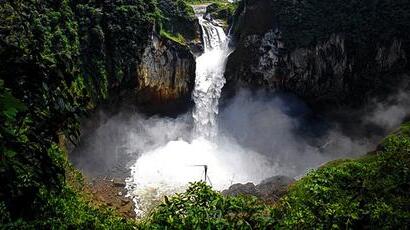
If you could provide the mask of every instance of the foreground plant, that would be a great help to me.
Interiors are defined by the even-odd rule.
[[[288,194],[273,206],[262,203],[253,197],[224,197],[221,193],[214,191],[203,182],[192,183],[188,190],[184,193],[168,198],[158,207],[141,223],[141,227],[147,229],[157,228],[186,229],[295,229],[333,229],[371,228],[404,229],[410,225],[410,124],[404,124],[400,131],[386,138],[378,151],[356,160],[342,160],[329,163],[321,168],[308,173],[304,178],[292,185]]]

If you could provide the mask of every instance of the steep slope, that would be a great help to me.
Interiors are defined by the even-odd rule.
[[[236,84],[261,88],[288,90],[302,97],[313,105],[321,105],[332,106],[341,104],[360,105],[370,96],[382,96],[396,89],[404,80],[408,80],[409,67],[408,60],[410,49],[410,5],[408,1],[401,0],[397,1],[373,0],[360,1],[350,0],[339,0],[330,2],[301,0],[301,1],[286,0],[282,1],[268,0],[243,0],[240,5],[235,17],[233,30],[236,50],[229,58],[226,73],[228,83],[226,89],[234,89]]]
[[[190,104],[191,98],[191,94],[193,90],[195,79],[195,60],[193,55],[188,46],[174,42],[166,38],[162,38],[155,34],[152,34],[151,41],[144,51],[141,58],[141,62],[138,66],[137,72],[138,80],[138,85],[137,89],[138,95],[137,99],[139,104],[148,107],[154,104],[161,106],[160,110],[165,112],[172,109],[165,104],[171,104],[171,106],[178,106],[185,107]]]
[[[149,60],[156,51],[150,49],[152,35],[156,33],[154,25],[162,18],[156,2],[143,0],[119,1],[35,0],[23,1],[7,0],[0,4],[0,105],[0,180],[2,184],[0,191],[0,225],[12,228],[27,228],[44,227],[52,225],[76,228],[83,226],[98,228],[110,226],[127,225],[127,222],[106,210],[97,208],[81,195],[70,182],[82,177],[73,172],[66,158],[67,152],[63,149],[69,141],[75,142],[80,134],[79,124],[81,118],[101,104],[114,102],[126,98],[149,97],[140,93],[138,87],[151,80],[150,86],[171,91],[176,89],[170,96],[164,95],[166,102],[187,97],[192,87],[195,69],[193,55],[186,47],[162,37],[163,46],[161,52],[165,53],[163,58]],[[176,74],[164,76],[154,71],[145,76],[137,69],[142,65],[160,61],[167,58],[171,60],[167,70]],[[155,99],[150,99],[150,103],[155,103]],[[177,60],[180,56],[184,61]]]

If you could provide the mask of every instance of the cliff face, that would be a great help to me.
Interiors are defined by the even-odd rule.
[[[174,36],[178,37],[186,43],[194,54],[198,55],[203,52],[202,42],[201,35],[202,31],[198,20],[195,15],[193,8],[189,4],[182,0],[158,0],[158,6],[162,13],[163,17],[161,21],[161,30],[165,31],[170,34]]]
[[[208,19],[210,19],[215,23],[224,28],[226,34],[229,32],[229,28],[232,23],[233,15],[235,11],[236,5],[235,3],[221,3],[215,2],[210,4],[206,7],[206,11],[204,17]]]
[[[234,89],[237,84],[259,88],[282,89],[291,91],[307,100],[310,104],[317,105],[333,106],[337,104],[360,105],[367,97],[375,95],[382,95],[390,91],[407,78],[409,71],[409,66],[407,58],[410,52],[409,40],[410,5],[403,1],[392,2],[386,1],[371,1],[361,2],[338,0],[331,4],[318,2],[302,1],[244,0],[239,7],[235,16],[233,29],[236,49],[229,57],[225,74],[227,79],[226,89]],[[381,17],[387,14],[397,17]]]
[[[139,103],[147,102],[158,105],[171,102],[180,101],[185,102],[190,101],[190,97],[194,86],[195,78],[195,60],[193,55],[187,47],[163,38],[153,35],[151,43],[146,47],[142,56],[142,60],[138,67],[137,73],[138,83],[137,91]]]
[[[92,2],[81,3],[75,6],[75,15],[80,29],[78,30],[79,38],[81,71],[84,76],[91,95],[98,102],[109,99],[114,104],[122,100],[134,99],[134,91],[138,91],[137,95],[138,103],[154,104],[158,105],[181,99],[185,100],[191,89],[189,85],[195,74],[195,61],[192,54],[185,47],[189,47],[194,52],[201,52],[201,38],[199,25],[191,7],[181,1],[177,3],[171,0],[151,1],[138,1],[120,2],[111,0],[96,3]],[[181,35],[184,41],[182,45],[172,40],[172,36]],[[151,18],[154,12],[159,12],[161,20]],[[159,38],[152,39],[152,33],[157,33]],[[171,39],[164,39],[169,35]]]

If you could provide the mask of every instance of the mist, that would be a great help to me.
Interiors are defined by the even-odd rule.
[[[126,178],[128,192],[137,205],[137,214],[141,215],[165,195],[183,191],[189,182],[205,180],[217,190],[224,190],[234,183],[259,182],[266,178],[277,175],[283,175],[296,178],[303,176],[309,169],[316,168],[326,162],[336,159],[359,156],[375,149],[381,138],[380,129],[387,133],[397,128],[409,112],[409,97],[403,90],[382,103],[371,102],[364,111],[368,112],[361,114],[360,125],[355,124],[354,137],[350,137],[341,127],[340,123],[324,118],[310,110],[308,106],[295,96],[284,93],[251,92],[243,89],[221,107],[217,119],[217,135],[213,138],[196,138],[192,135],[194,122],[190,111],[175,118],[155,116],[148,117],[136,111],[125,110],[109,118],[101,111],[89,120],[94,128],[83,137],[81,143],[71,155],[72,162],[88,176],[106,176],[118,178]],[[378,125],[378,130],[373,136],[368,124]],[[204,178],[204,169],[202,165],[208,165],[208,178]],[[361,136],[356,133],[368,133]]]
[[[227,136],[232,136],[241,146],[249,148],[266,156],[270,161],[278,164],[282,169],[281,174],[286,176],[297,177],[303,175],[307,169],[314,168],[325,162],[335,159],[345,157],[357,156],[370,150],[374,145],[366,138],[352,139],[345,135],[338,129],[337,125],[317,116],[300,100],[295,96],[288,94],[281,93],[271,94],[261,92],[253,93],[242,89],[223,110],[220,115],[221,132]]]

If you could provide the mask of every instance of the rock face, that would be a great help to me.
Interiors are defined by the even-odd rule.
[[[198,20],[195,15],[193,8],[183,1],[181,0],[177,1],[173,0],[158,0],[158,6],[162,13],[165,18],[162,22],[163,29],[172,34],[176,35],[180,35],[184,38],[186,43],[194,54],[198,55],[203,52],[202,39],[202,31]]]
[[[212,21],[223,28],[227,34],[229,30],[229,27],[232,23],[233,15],[235,7],[232,3],[210,3],[206,8],[206,13],[205,11],[204,17],[208,19],[210,21]]]
[[[369,96],[382,95],[396,88],[398,84],[407,78],[410,69],[407,57],[410,53],[409,19],[410,11],[410,4],[403,2],[377,1],[357,2],[338,0],[331,4],[322,2],[283,0],[285,1],[261,0],[243,0],[240,5],[235,15],[233,30],[236,49],[228,59],[225,76],[227,80],[226,90],[231,91],[238,85],[272,89],[282,89],[290,91],[300,96],[313,105],[333,106],[337,104],[359,105]],[[400,15],[394,18],[380,17],[377,15]]]
[[[234,184],[228,189],[221,192],[225,195],[237,196],[238,195],[250,195],[255,196],[267,202],[271,202],[272,203],[276,201],[285,194],[288,190],[289,185],[296,181],[291,178],[284,176],[275,176],[264,180],[259,184],[255,186],[253,183],[241,184]]]
[[[153,35],[151,44],[146,47],[137,70],[138,82],[137,92],[139,102],[144,104],[144,102],[157,105],[165,104],[178,101],[183,102],[189,102],[191,99],[191,93],[193,89],[195,80],[195,60],[193,55],[187,47],[163,38]]]

